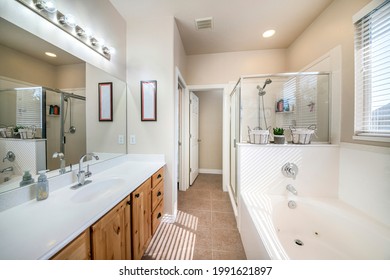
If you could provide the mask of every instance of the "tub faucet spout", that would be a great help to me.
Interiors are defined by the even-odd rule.
[[[298,195],[298,193],[294,186],[290,184],[289,183],[286,187],[286,190],[290,192],[294,195]]]

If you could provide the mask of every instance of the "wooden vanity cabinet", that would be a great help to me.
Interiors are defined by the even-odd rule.
[[[129,195],[114,207],[94,224],[87,229],[52,258],[54,260],[63,260],[67,259],[78,260],[88,259],[101,260],[118,260],[131,259],[140,260],[144,253],[163,216],[164,206],[164,169],[161,168]]]
[[[131,193],[131,205],[132,213],[131,211],[132,233],[132,248],[133,252],[132,256],[136,261],[141,259],[148,244],[151,238],[151,177],[135,190],[135,191]]]
[[[64,248],[50,259],[55,260],[89,260],[91,259],[90,240],[90,233],[89,228],[88,228]]]
[[[164,195],[164,170],[162,166],[152,177],[152,188],[151,192],[152,198],[151,208],[152,214],[152,235],[154,234],[157,229],[163,215],[164,207],[163,199]]]
[[[92,247],[92,259],[99,260],[119,260],[130,259],[130,252],[131,248],[130,237],[130,207],[129,202],[131,198],[127,197],[118,204],[91,227]]]

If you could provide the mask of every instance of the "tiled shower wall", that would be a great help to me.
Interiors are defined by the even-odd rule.
[[[15,162],[4,161],[0,161],[0,166],[2,169],[11,166],[13,167],[15,175],[22,175],[24,171],[29,170],[33,176],[39,172],[37,171],[46,169],[46,155],[45,140],[39,139],[23,140],[19,139],[3,138],[0,141],[0,155],[2,160],[5,157],[8,151],[12,151],[15,155]]]

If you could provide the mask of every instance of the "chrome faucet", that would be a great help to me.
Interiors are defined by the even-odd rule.
[[[12,166],[10,167],[5,168],[1,170],[0,169],[0,173],[3,173],[9,171],[13,171],[13,167]]]
[[[290,192],[294,195],[298,195],[298,193],[294,186],[290,184],[289,183],[286,187],[286,190]]]
[[[296,164],[287,162],[289,163],[284,164],[281,171],[282,171],[283,175],[289,178],[291,178],[295,179],[298,173],[298,166]]]
[[[77,175],[78,179],[78,184],[80,185],[84,185],[85,183],[85,178],[87,178],[91,176],[92,174],[89,170],[89,165],[87,165],[87,171],[84,171],[82,167],[82,163],[84,162],[87,157],[92,157],[96,159],[97,160],[99,160],[99,157],[93,153],[88,153],[86,154],[80,158],[79,165],[79,170]]]
[[[60,152],[55,152],[52,157],[55,158],[59,158],[60,160],[60,168],[59,172],[60,174],[64,174],[66,172],[65,167],[65,161],[64,154]]]
[[[15,155],[12,151],[8,151],[6,155],[3,159],[2,161],[5,162],[5,160],[7,160],[11,162],[13,162],[15,159]]]

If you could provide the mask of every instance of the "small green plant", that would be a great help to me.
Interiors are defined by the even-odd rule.
[[[14,131],[15,133],[18,132],[19,129],[23,129],[26,127],[22,126],[17,126],[19,125],[15,126]]]
[[[277,128],[273,128],[273,131],[274,135],[284,135],[284,130],[285,129],[281,128],[275,127]]]

